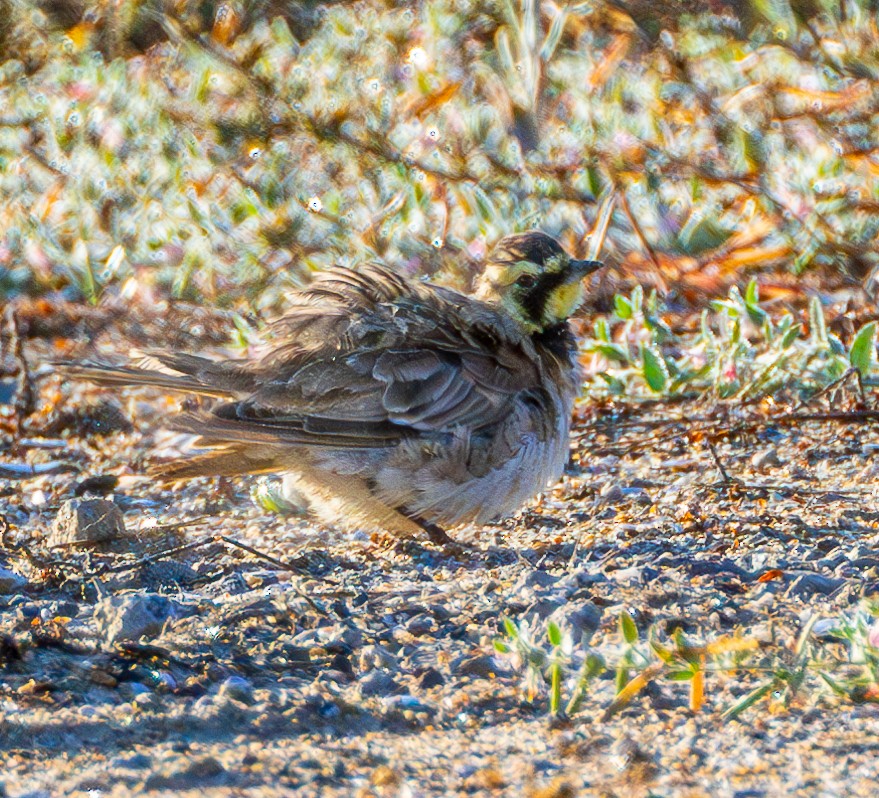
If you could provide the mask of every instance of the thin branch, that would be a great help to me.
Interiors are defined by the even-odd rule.
[[[719,456],[713,443],[710,439],[706,439],[706,444],[710,452],[716,466],[720,474],[724,484],[729,485],[738,482],[732,479],[727,472]]]
[[[820,398],[834,391],[848,381],[853,376],[857,375],[857,384],[862,402],[866,405],[866,396],[859,369],[851,366],[843,375],[822,388],[814,394],[802,400],[794,406],[793,411],[795,412],[808,405]]]
[[[645,250],[654,266],[654,273],[657,286],[664,295],[668,293],[668,286],[662,275],[662,270],[660,262],[637,219],[631,211],[626,194],[624,190],[618,189],[618,193],[620,198],[622,208],[643,249]]]

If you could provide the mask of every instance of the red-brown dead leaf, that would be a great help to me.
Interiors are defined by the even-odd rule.
[[[457,94],[461,86],[460,82],[446,82],[440,89],[425,96],[417,98],[406,107],[405,111],[419,118],[425,114],[445,104],[453,97]]]

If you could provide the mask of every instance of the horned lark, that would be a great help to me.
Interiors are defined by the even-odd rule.
[[[411,281],[379,265],[330,269],[290,298],[291,310],[268,328],[265,352],[259,359],[217,361],[190,354],[155,354],[166,371],[81,364],[66,367],[69,374],[108,384],[150,385],[221,399],[210,412],[187,412],[173,418],[170,427],[199,435],[206,453],[157,466],[153,473],[165,479],[282,472],[286,491],[307,496],[315,513],[331,524],[410,535],[425,530],[436,541],[448,541],[442,528],[468,522],[482,523],[508,515],[559,478],[567,459],[572,408],[580,385],[574,338],[567,320],[583,299],[582,279],[602,265],[598,262],[571,259],[553,237],[534,231],[504,237],[490,254],[472,297],[434,284]]]

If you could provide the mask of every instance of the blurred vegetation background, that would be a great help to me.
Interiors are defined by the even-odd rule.
[[[0,0],[0,296],[53,294],[94,302],[109,294],[130,300],[175,297],[260,313],[280,308],[284,291],[329,263],[379,259],[412,273],[464,282],[492,242],[511,230],[540,226],[582,254],[602,196],[615,191],[616,205],[602,256],[623,274],[677,295],[721,292],[748,271],[821,269],[844,280],[863,281],[877,264],[879,55],[876,3],[868,0],[596,0],[580,3],[478,0],[349,3],[269,0],[101,0]]]

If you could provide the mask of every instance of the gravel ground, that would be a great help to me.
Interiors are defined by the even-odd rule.
[[[719,462],[734,483],[723,483],[716,461],[694,433],[701,415],[733,412],[692,405],[581,406],[568,473],[558,487],[503,524],[454,531],[465,550],[448,553],[421,541],[389,542],[320,528],[305,515],[268,514],[249,498],[253,480],[200,480],[172,487],[140,477],[150,457],[174,454],[184,441],[158,428],[170,399],[154,393],[60,388],[55,376],[40,380],[42,404],[19,437],[0,450],[0,511],[8,527],[0,554],[0,794],[11,796],[237,795],[366,796],[500,795],[517,796],[874,796],[879,746],[879,704],[839,698],[813,677],[787,705],[771,696],[729,721],[721,713],[767,679],[757,670],[709,674],[702,709],[690,711],[687,683],[657,678],[613,714],[614,676],[596,678],[577,714],[551,723],[545,691],[529,690],[516,659],[494,653],[501,617],[538,624],[550,618],[612,662],[621,650],[619,616],[627,610],[642,635],[682,629],[689,639],[707,641],[735,634],[759,644],[762,661],[786,661],[806,622],[843,616],[879,589],[879,502],[874,492],[879,436],[873,424],[760,423],[718,443]],[[46,343],[29,342],[31,365],[51,356]]]

